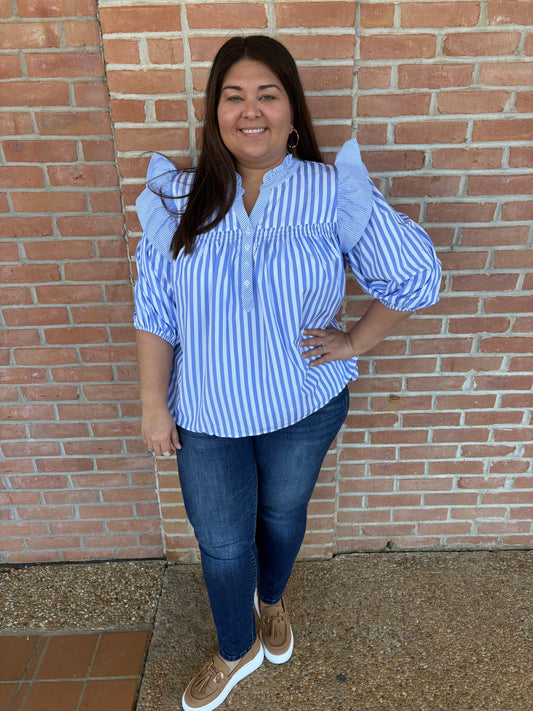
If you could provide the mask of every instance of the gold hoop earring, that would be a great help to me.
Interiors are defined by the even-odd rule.
[[[296,140],[294,144],[287,144],[288,150],[292,153],[297,146],[299,142],[299,135],[296,129],[293,128],[289,136],[293,134],[292,133],[296,134]]]

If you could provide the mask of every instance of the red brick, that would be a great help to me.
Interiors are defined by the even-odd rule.
[[[64,51],[56,53],[38,53],[25,55],[29,78],[48,78],[55,77],[59,78],[68,77],[101,77],[104,73],[104,69],[102,59],[100,52],[66,52]]]
[[[93,281],[100,282],[108,281],[129,280],[129,268],[127,263],[106,261],[98,263],[67,263],[64,268],[66,281]]]
[[[83,21],[67,21],[63,22],[67,46],[74,47],[100,47],[100,30],[97,20]]]
[[[501,167],[503,158],[503,148],[442,148],[432,150],[432,166],[434,169],[469,170],[481,170],[496,169]]]
[[[247,28],[262,29],[267,26],[266,12],[263,5],[247,3],[203,3],[199,5],[187,5],[187,12],[188,23],[191,29],[211,28],[232,30],[236,27],[243,29]]]
[[[84,423],[74,423],[56,422],[54,423],[42,423],[30,425],[30,430],[31,436],[38,437],[60,438],[65,439],[71,437],[78,437],[89,436],[89,432],[88,425]]]
[[[429,111],[431,96],[430,94],[416,93],[418,94],[391,94],[387,95],[379,94],[370,96],[366,95],[359,96],[357,103],[357,115],[362,118],[388,116],[394,117],[399,116],[426,115]]]
[[[36,18],[59,17],[61,18],[68,17],[91,16],[96,14],[96,0],[54,0],[54,3],[49,0],[17,0],[18,13],[22,17]]]
[[[393,172],[409,170],[419,170],[424,167],[425,161],[425,155],[423,151],[407,150],[379,150],[377,151],[363,151],[362,156],[363,162],[370,172]]]
[[[513,62],[491,62],[482,65],[480,69],[480,80],[481,84],[492,86],[502,86],[506,87],[517,86],[530,86],[531,82],[531,65],[527,63],[515,61]]]
[[[488,20],[490,24],[522,24],[526,26],[533,24],[533,2],[530,0],[491,0],[488,4]]]
[[[34,133],[30,114],[26,112],[12,112],[6,111],[4,112],[0,112],[0,133],[4,135],[21,135]]]
[[[516,111],[522,113],[533,113],[533,92],[529,91],[522,92],[517,92],[516,101]]]
[[[364,146],[375,145],[384,145],[387,141],[387,129],[386,125],[380,124],[360,124],[357,129],[357,139],[360,145]]]
[[[118,185],[118,176],[114,165],[101,165],[95,166],[79,164],[75,165],[67,165],[53,165],[48,167],[48,173],[51,184],[55,186],[78,187],[82,188],[91,187],[95,187],[99,188]],[[34,187],[41,187],[41,185],[31,186]]]
[[[398,86],[400,89],[411,88],[425,88],[440,89],[454,87],[468,86],[472,83],[473,64],[435,64],[414,64],[400,65],[398,68]]]
[[[306,2],[302,3],[284,2],[275,3],[276,16],[276,24],[277,28],[288,27],[303,27],[308,28],[337,26],[338,27],[353,27],[355,22],[355,5],[351,2]]]
[[[0,18],[7,19],[12,17],[13,13],[11,0],[0,0]]]
[[[439,113],[444,114],[487,113],[499,113],[503,111],[511,96],[510,92],[502,91],[452,91],[448,92],[440,92],[437,98],[437,106]]]
[[[354,34],[335,34],[335,41],[332,41],[331,35],[314,35],[284,35],[278,39],[288,48],[292,55],[297,60],[306,60],[315,59],[323,61],[330,59],[348,59],[352,60],[354,55]],[[214,54],[210,57],[199,58],[195,61],[204,61],[208,60],[214,56]],[[193,39],[191,37],[191,52]]]
[[[84,194],[72,192],[59,192],[55,193],[51,192],[34,192],[12,193],[11,196],[14,208],[18,213],[29,212],[49,212],[53,213],[68,212],[80,212],[86,210],[86,198]],[[31,244],[26,245],[31,249]]]
[[[150,62],[154,64],[176,64],[183,63],[183,43],[181,39],[173,38],[171,39],[147,38],[147,44]]]
[[[189,147],[189,133],[188,128],[156,128],[148,127],[146,128],[117,128],[115,132],[115,137],[117,149],[121,151],[138,151],[149,150],[154,151],[177,150],[187,150]]]
[[[100,162],[104,161],[113,162],[115,161],[115,146],[113,140],[103,140],[82,140],[82,150],[85,161],[91,161]],[[111,169],[116,173],[115,165]]]
[[[453,291],[493,292],[500,292],[511,291],[516,288],[517,276],[512,274],[479,274],[475,275],[461,275],[453,276],[452,281]]]
[[[181,9],[179,5],[151,5],[147,7],[138,6],[124,7],[100,7],[100,17],[103,33],[129,33],[164,32],[181,32]]]
[[[24,348],[19,348],[14,351],[15,364],[20,365],[56,365],[59,363],[69,363],[76,362],[76,353],[74,349],[44,349]]]
[[[391,85],[391,67],[360,67],[357,76],[358,90],[388,89]]]
[[[36,286],[36,296],[40,304],[45,304],[60,303],[58,304],[72,303],[101,302],[101,293],[99,284],[83,285],[78,285],[59,284],[51,286]]]
[[[107,191],[104,193],[92,193],[90,196],[90,203],[93,213],[122,213],[121,195],[120,191]]]
[[[114,235],[120,235],[123,231],[123,220],[122,216],[90,215],[92,216],[79,216],[59,217],[57,220],[57,226],[62,237],[72,236],[84,236],[89,235],[93,236]]]
[[[8,79],[21,77],[22,75],[19,56],[15,55],[2,55],[0,58],[0,76],[4,79]]]
[[[22,283],[26,282],[31,283],[58,281],[61,279],[58,266],[53,264],[33,265],[12,265],[0,266],[0,282],[7,283]]]
[[[47,140],[4,140],[2,143],[6,161],[11,162],[38,163],[47,163],[77,161],[77,150],[75,141],[63,140]]]
[[[368,28],[392,27],[394,22],[395,5],[391,3],[381,3],[377,4],[360,4],[360,27],[367,29]]]
[[[450,1],[445,2],[409,2],[401,4],[401,23],[403,28],[414,28],[463,27],[473,26],[477,24],[480,16],[480,2],[463,2],[459,3]]]
[[[518,220],[531,222],[533,219],[533,202],[529,199],[523,202],[517,201],[506,203],[502,206],[502,220]]]
[[[496,207],[495,203],[486,203],[482,202],[470,203],[460,203],[462,202],[444,203],[433,203],[428,205],[427,214],[427,222],[449,222],[453,223],[476,222],[488,222],[492,220],[494,216]]]
[[[91,80],[72,83],[74,94],[74,102],[76,107],[99,108],[103,108],[107,109],[109,106],[109,95],[107,85],[103,79],[97,81]]]
[[[351,138],[351,127],[348,125],[318,125],[315,130],[317,140],[320,146],[340,146],[345,142]]]
[[[187,121],[188,113],[187,102],[183,100],[162,99],[155,102],[156,121]]]
[[[114,93],[121,94],[169,94],[180,93],[185,90],[185,79],[183,69],[148,69],[141,72],[133,70],[108,70],[107,74],[108,80],[109,90]]]
[[[348,96],[329,96],[326,103],[323,97],[309,97],[308,104],[310,111],[313,120],[333,118],[349,119],[352,111],[352,98]]]
[[[527,295],[506,296],[501,294],[494,298],[488,298],[484,300],[484,309],[486,313],[511,313],[530,312],[532,309],[532,304],[531,297]]]
[[[395,144],[421,144],[425,143],[429,144],[440,143],[463,143],[466,139],[467,128],[468,124],[464,121],[433,121],[430,120],[422,122],[407,122],[399,123],[394,127]]]
[[[467,195],[529,195],[533,194],[533,175],[514,175],[481,176],[483,175],[469,176]]]
[[[497,246],[526,244],[528,240],[528,235],[529,231],[527,226],[516,226],[514,227],[480,227],[478,228],[470,227],[463,228],[461,244],[464,246],[487,246],[492,245]],[[485,303],[485,310],[487,310],[487,303]]]
[[[3,313],[5,320],[7,326],[12,327],[34,325],[52,325],[65,324],[69,322],[69,314],[66,307],[39,307],[35,308],[4,309]]]
[[[3,106],[68,106],[69,102],[69,91],[67,82],[56,82],[14,81],[0,85],[0,101]]]
[[[35,115],[38,128],[41,135],[111,135],[111,124],[108,112],[102,111],[73,111],[67,112],[56,111],[43,113],[37,111]]]
[[[111,110],[114,123],[126,122],[143,123],[146,121],[145,100],[123,99],[111,99]],[[186,102],[183,102],[186,106]]]
[[[47,343],[53,345],[68,344],[97,343],[104,343],[108,338],[106,329],[94,327],[90,328],[86,327],[50,328],[45,329],[45,338]]]
[[[426,59],[435,57],[436,43],[436,36],[429,34],[422,34],[418,35],[382,35],[362,36],[360,39],[360,56],[362,60],[401,59]]]
[[[26,23],[10,22],[0,24],[0,45],[3,50],[13,50],[32,49],[60,47],[60,27],[58,23],[47,22],[35,23]],[[26,54],[26,60],[33,55]]]
[[[111,39],[103,37],[103,45],[105,60],[107,64],[137,64],[140,62],[139,47],[137,40],[125,39]]]
[[[12,238],[37,237],[51,235],[53,230],[51,217],[4,217],[0,219],[0,236],[8,236]]]
[[[512,55],[517,49],[521,36],[519,32],[477,32],[475,33],[465,33],[451,34],[446,37],[443,47],[443,54],[449,56],[481,56],[485,55],[491,57],[502,55]]]
[[[457,195],[459,190],[460,180],[460,176],[404,176],[401,178],[393,178],[391,185],[390,192],[391,197],[433,196],[450,196]]]

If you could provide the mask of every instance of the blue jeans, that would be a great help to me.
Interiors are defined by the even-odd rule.
[[[178,466],[185,507],[199,544],[204,578],[216,627],[221,657],[229,661],[239,659],[253,646],[256,636],[253,602],[255,586],[261,599],[268,604],[275,604],[283,594],[305,534],[308,505],[325,455],[346,417],[349,400],[348,387],[321,409],[291,426],[263,435],[235,438],[220,437],[178,429],[182,447],[177,453]]]

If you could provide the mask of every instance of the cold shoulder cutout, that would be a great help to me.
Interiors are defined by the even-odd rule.
[[[368,224],[373,206],[373,186],[366,168],[362,162],[358,145],[356,139],[351,139],[344,144],[338,153],[335,163],[337,174],[337,204],[338,236],[342,252],[347,253],[352,249],[362,236]]]

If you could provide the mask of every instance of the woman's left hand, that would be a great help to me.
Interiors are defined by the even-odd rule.
[[[309,366],[318,366],[333,360],[348,360],[356,355],[352,346],[348,333],[333,327],[329,327],[325,329],[310,329],[303,332],[304,337],[301,342],[301,347],[311,347],[302,354],[302,357],[306,359],[313,358]]]

